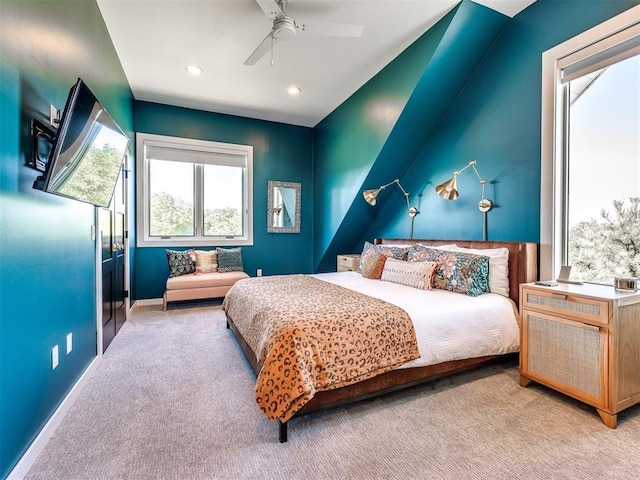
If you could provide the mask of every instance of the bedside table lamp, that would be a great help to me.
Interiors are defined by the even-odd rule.
[[[472,167],[478,178],[482,187],[481,198],[480,202],[478,204],[478,208],[483,214],[483,240],[487,241],[487,212],[493,208],[493,202],[490,200],[485,198],[485,188],[486,180],[481,177],[476,167],[477,163],[476,160],[471,160],[465,167],[460,170],[453,172],[453,177],[435,188],[437,194],[441,197],[447,200],[454,200],[458,198],[459,194],[457,187],[457,176],[470,167]]]
[[[363,195],[365,200],[369,205],[374,206],[376,205],[376,199],[380,192],[391,185],[396,184],[403,194],[407,205],[407,213],[410,217],[411,221],[409,238],[413,238],[413,233],[415,216],[419,213],[418,209],[416,207],[410,206],[409,201],[409,193],[404,189],[400,183],[399,179],[396,179],[391,182],[387,184],[383,185],[376,189],[364,190]]]

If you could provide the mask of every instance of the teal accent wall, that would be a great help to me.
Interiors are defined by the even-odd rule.
[[[253,145],[253,194],[254,242],[253,246],[242,246],[244,270],[253,277],[259,267],[265,275],[312,272],[313,215],[312,150],[312,129],[265,121],[138,101],[135,104],[135,130],[139,132],[229,143]],[[267,185],[269,180],[274,180],[301,183],[301,233],[267,233]],[[162,298],[168,273],[167,259],[164,247],[138,247],[136,251],[136,260],[134,268],[135,299]]]
[[[438,45],[455,15],[456,8],[397,57],[314,128],[314,187],[317,197],[323,200],[314,204],[314,268],[329,271],[336,263],[331,258],[330,246],[336,241],[336,235],[343,224],[351,239],[365,224],[370,216],[366,210],[363,216],[348,213],[366,180],[372,177],[369,189],[392,181],[396,176],[395,163],[404,160],[395,156],[394,161],[375,163],[378,157]],[[381,170],[377,176],[371,174],[374,164]]]
[[[409,236],[410,222],[405,201],[400,189],[394,186],[379,195],[376,208],[370,206],[362,199],[361,190],[377,187],[398,178],[405,189],[411,193],[411,205],[422,209],[422,203],[417,196],[427,187],[422,178],[404,175],[425,142],[433,132],[485,55],[506,23],[507,17],[472,2],[462,2],[358,92],[341,106],[343,117],[348,119],[348,129],[366,129],[372,120],[370,111],[357,108],[355,102],[359,100],[366,104],[380,103],[380,92],[397,91],[405,92],[411,86],[397,120],[383,140],[379,151],[373,152],[363,144],[353,142],[352,150],[361,154],[370,167],[359,183],[351,182],[352,192],[346,213],[337,228],[328,231],[332,224],[326,221],[321,211],[317,212],[315,219],[319,229],[324,229],[331,239],[329,245],[316,241],[316,268],[321,271],[330,270],[336,254],[361,249],[362,244],[354,246],[354,239],[359,239],[387,202],[396,211],[403,211],[403,220],[396,225],[394,236]],[[336,121],[333,114],[321,123],[316,140],[316,157],[315,182],[331,189],[335,183],[331,175],[325,175],[323,169],[325,160],[336,163],[332,158],[341,155],[342,146],[334,142],[332,135],[322,135],[325,125]]]
[[[403,75],[400,62],[393,62],[315,128],[314,132],[315,150],[314,178],[317,194],[331,205],[331,211],[316,208],[314,219],[318,233],[314,241],[314,266],[321,271],[329,270],[336,253],[360,252],[363,242],[378,237],[407,237],[410,223],[403,196],[399,190],[381,192],[376,208],[368,206],[360,194],[364,189],[375,188],[398,177],[410,194],[410,202],[422,212],[415,219],[414,238],[482,239],[482,214],[476,209],[482,190],[473,171],[465,171],[458,179],[460,199],[446,202],[435,194],[435,186],[448,179],[471,160],[477,160],[480,172],[488,181],[486,196],[495,202],[495,207],[488,215],[488,239],[539,242],[540,197],[541,56],[544,51],[636,5],[637,1],[596,0],[585,2],[578,0],[539,0],[511,20],[469,0],[465,1],[406,51],[431,43],[437,45],[432,56],[424,55],[420,77],[400,116],[389,131],[383,147],[378,151],[357,142],[343,143],[338,132],[350,129],[364,132],[368,127],[366,112],[359,106],[377,101],[381,91],[405,91],[406,85],[416,83],[413,76]],[[351,155],[360,159],[356,173],[342,174],[339,169],[347,170]]]
[[[421,199],[421,214],[416,217],[415,234],[416,238],[482,239],[482,213],[476,208],[482,190],[474,173],[468,169],[458,179],[460,197],[454,201],[442,200],[435,192],[435,186],[452,177],[452,172],[461,168],[472,159],[477,160],[480,174],[488,180],[485,196],[495,202],[494,209],[488,213],[488,238],[494,240],[539,242],[540,228],[541,57],[544,51],[640,3],[636,1],[569,1],[540,0],[509,21],[450,106],[447,113],[427,139],[405,175],[409,184],[418,177],[425,185]],[[400,232],[397,226],[406,221],[406,215],[390,204],[376,211],[376,217],[358,243],[379,236],[397,236]]]
[[[92,1],[14,1],[0,0],[0,393],[0,479],[8,475],[66,395],[96,355],[95,245],[91,238],[91,226],[95,224],[95,209],[91,206],[34,190],[32,186],[38,172],[24,165],[31,151],[30,121],[34,118],[47,122],[50,104],[63,108],[70,88],[78,77],[83,78],[121,127],[131,136],[133,125],[133,105],[131,93],[96,4]],[[59,345],[59,366],[51,371],[51,348]],[[67,333],[73,333],[73,350],[68,356],[65,350]]]

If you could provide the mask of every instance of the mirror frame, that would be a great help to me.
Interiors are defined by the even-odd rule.
[[[268,181],[268,194],[267,217],[267,232],[272,233],[300,233],[301,205],[301,183],[294,182]],[[295,190],[296,197],[295,206],[294,226],[290,227],[279,227],[273,226],[273,212],[275,207],[274,202],[274,189],[279,187],[292,188]]]

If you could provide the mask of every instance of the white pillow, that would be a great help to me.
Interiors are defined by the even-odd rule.
[[[455,251],[466,252],[479,255],[484,255],[489,257],[489,286],[490,292],[509,297],[509,270],[508,265],[509,251],[507,248],[483,249],[476,249],[460,247],[454,244],[450,246],[450,250]]]
[[[459,248],[456,244],[448,244],[433,246],[435,245],[428,245],[420,243],[417,243],[417,245],[427,248],[445,250],[450,251],[454,251]]]
[[[424,290],[431,290],[433,277],[437,266],[437,262],[411,262],[387,258],[382,273],[381,280]]]

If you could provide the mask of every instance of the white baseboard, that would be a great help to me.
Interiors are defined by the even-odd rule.
[[[135,307],[139,306],[160,305],[164,304],[163,303],[163,299],[161,298],[155,298],[151,299],[144,299],[136,300],[132,307],[132,311]]]
[[[84,387],[95,371],[102,358],[101,356],[96,356],[89,365],[58,407],[13,469],[8,476],[6,480],[23,480],[39,455],[43,450],[59,425],[75,401],[78,395]]]

